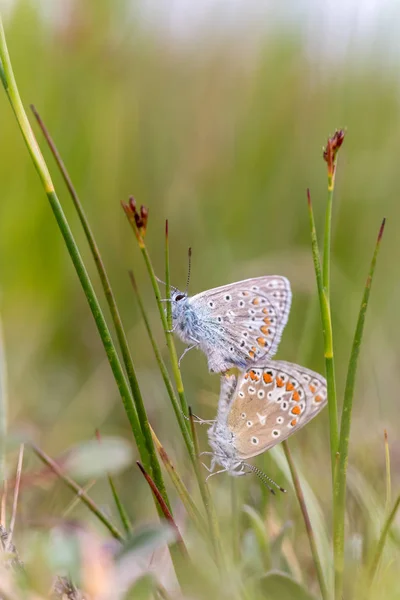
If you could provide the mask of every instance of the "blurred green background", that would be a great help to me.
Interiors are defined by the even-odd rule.
[[[290,278],[294,295],[292,311],[277,357],[323,371],[322,341],[310,245],[305,189],[310,186],[318,228],[322,230],[326,197],[326,177],[321,148],[337,127],[347,127],[347,136],[339,160],[334,207],[332,293],[339,394],[341,399],[354,326],[376,236],[383,216],[387,216],[387,227],[376,274],[357,384],[351,463],[377,492],[384,491],[383,429],[387,427],[392,451],[394,484],[399,481],[400,429],[397,392],[399,385],[399,236],[400,56],[387,18],[398,14],[390,3],[361,33],[336,15],[311,8],[303,15],[283,12],[278,3],[269,3],[264,27],[260,19],[224,20],[224,8],[202,14],[200,26],[185,28],[186,11],[174,15],[180,25],[177,30],[165,6],[159,19],[155,3],[107,0],[44,2],[24,0],[12,4],[5,24],[16,77],[26,106],[33,102],[53,135],[87,211],[113,285],[127,330],[150,418],[156,432],[184,473],[186,461],[183,445],[134,299],[127,272],[132,267],[138,280],[160,345],[165,348],[156,308],[136,244],[119,204],[131,195],[149,208],[148,246],[158,275],[163,278],[164,221],[169,218],[173,285],[185,287],[188,245],[193,248],[191,293],[247,277],[278,273]],[[7,359],[11,425],[28,427],[51,455],[57,455],[73,443],[93,436],[96,429],[130,438],[129,427],[88,306],[4,93],[0,95],[0,305]],[[323,415],[294,438],[292,447],[322,502],[329,497],[327,415]],[[205,357],[193,351],[183,360],[182,369],[190,404],[203,418],[211,418],[216,406],[219,377],[208,374]],[[38,137],[53,174],[56,187],[100,295],[98,281],[82,231],[54,163],[38,131]],[[37,510],[57,514],[64,501],[61,483],[58,494],[34,494]],[[149,498],[133,467],[122,476],[124,498],[133,492]],[[299,519],[294,496],[286,504],[287,515]],[[108,491],[100,483],[92,493],[106,503]],[[134,501],[131,512],[146,512],[146,507]],[[259,463],[274,474],[267,456]]]

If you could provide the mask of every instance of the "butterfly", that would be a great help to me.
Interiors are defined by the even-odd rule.
[[[260,363],[239,375],[226,375],[222,377],[217,417],[207,432],[212,454],[211,466],[209,470],[212,474],[227,472],[231,475],[240,476],[252,471],[272,481],[255,467],[248,464],[247,460],[264,452],[286,439],[306,424],[322,410],[327,402],[327,392],[326,381],[324,377],[304,367],[287,362],[271,360]],[[219,471],[213,472],[217,464],[222,467]]]
[[[214,372],[223,372],[233,367],[244,369],[261,359],[268,358],[275,354],[284,328],[287,322],[290,310],[292,295],[289,281],[283,276],[265,276],[245,280],[209,290],[191,297],[177,289],[173,289],[171,296],[172,308],[173,331],[188,345],[181,358],[192,348],[199,348],[207,355],[209,371]]]

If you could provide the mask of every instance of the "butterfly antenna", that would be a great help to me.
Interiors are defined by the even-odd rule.
[[[186,295],[188,295],[188,291],[190,279],[191,271],[191,262],[192,250],[190,246],[188,249],[188,272],[186,288]]]
[[[250,471],[254,473],[268,488],[271,492],[271,493],[275,495],[275,491],[270,487],[269,483],[273,484],[278,490],[286,494],[287,490],[278,485],[275,481],[258,468],[248,463],[243,463],[244,465],[250,469]]]

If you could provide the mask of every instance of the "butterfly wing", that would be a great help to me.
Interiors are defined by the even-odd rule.
[[[327,398],[326,380],[321,375],[303,367],[282,361],[267,361],[262,365],[249,370],[241,376],[236,389],[236,394],[231,404],[227,420],[228,429],[234,434],[235,444],[238,458],[247,459],[262,453],[288,437],[307,423],[326,406]]]
[[[205,350],[209,358],[209,363],[218,365],[215,370],[224,370],[220,367],[237,366],[243,368],[265,357],[271,357],[276,353],[283,330],[287,322],[290,310],[292,296],[289,282],[284,276],[266,276],[246,280],[212,289],[190,298],[190,303],[195,313],[204,317],[204,331],[212,327],[217,341]]]

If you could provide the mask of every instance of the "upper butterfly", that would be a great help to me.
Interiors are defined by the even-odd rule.
[[[192,297],[178,290],[174,289],[171,295],[172,307],[173,330],[185,343],[190,344],[181,357],[192,348],[198,347],[206,354],[210,372],[223,372],[233,367],[245,369],[261,359],[272,357],[276,352],[290,312],[292,294],[289,281],[283,276],[265,276],[245,280],[205,291]]]

